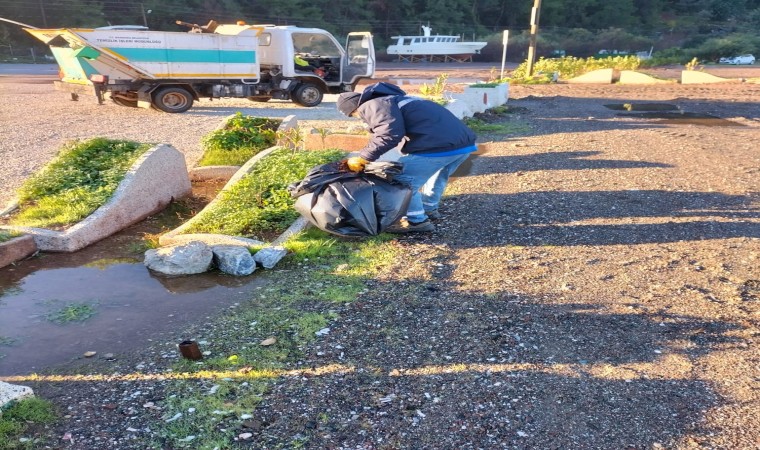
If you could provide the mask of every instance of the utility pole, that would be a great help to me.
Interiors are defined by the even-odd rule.
[[[142,17],[144,22],[144,26],[147,27],[148,27],[147,15],[146,14],[145,8],[143,3],[140,3],[141,10],[142,14]],[[152,12],[152,10],[148,10],[147,12],[148,14]]]
[[[534,65],[537,41],[539,18],[540,14],[541,0],[534,0],[534,5],[532,9],[531,16],[530,43],[529,46],[528,57],[527,76],[533,76],[533,65]]]
[[[43,23],[44,28],[47,28],[48,26],[46,15],[44,7],[43,2],[42,0],[39,0],[39,6],[40,6]]]

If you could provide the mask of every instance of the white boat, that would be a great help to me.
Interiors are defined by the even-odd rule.
[[[487,42],[463,42],[460,36],[454,35],[431,35],[432,27],[422,25],[423,36],[392,36],[396,43],[388,46],[387,51],[388,55],[398,55],[400,61],[407,61],[411,62],[418,61],[471,61],[474,54],[478,54]]]

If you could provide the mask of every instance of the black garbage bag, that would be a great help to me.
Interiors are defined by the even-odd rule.
[[[379,234],[405,214],[412,194],[411,189],[408,185],[395,181],[393,176],[401,172],[402,164],[397,162],[372,162],[367,165],[364,172],[356,173],[344,169],[338,161],[314,167],[310,170],[302,181],[292,184],[288,188],[290,195],[296,199],[295,209],[315,226],[329,233],[349,237],[373,236]]]

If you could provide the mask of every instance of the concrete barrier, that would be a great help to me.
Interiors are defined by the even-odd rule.
[[[0,244],[0,268],[4,267],[11,264],[28,257],[39,251],[32,235],[22,235],[9,240]]]
[[[206,217],[220,200],[225,190],[228,190],[249,173],[259,161],[280,147],[271,147],[260,152],[238,169],[212,201],[208,204],[197,214],[180,226],[164,234],[159,237],[159,244],[163,246],[185,243],[193,240],[202,242],[208,245],[243,245],[248,246],[265,245],[260,241],[250,239],[219,234],[207,233],[188,233],[188,230],[201,220]]]
[[[623,84],[671,84],[676,83],[676,80],[668,80],[656,78],[650,75],[643,73],[630,70],[621,70],[618,83]]]
[[[567,83],[574,84],[611,84],[613,81],[613,69],[598,69],[568,80],[567,79]]]
[[[689,70],[685,70],[681,72],[681,84],[700,84],[715,83],[738,82],[742,82],[742,79],[730,79],[716,76],[705,72]]]
[[[183,154],[169,144],[161,144],[150,149],[137,160],[126,174],[109,201],[83,220],[61,231],[34,227],[4,226],[0,228],[11,230],[32,236],[39,250],[55,252],[74,252],[115,233],[165,208],[172,200],[185,197],[191,193],[191,186]]]

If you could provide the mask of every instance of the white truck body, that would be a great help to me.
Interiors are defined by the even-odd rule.
[[[203,98],[242,97],[257,101],[267,101],[272,98],[290,100],[304,106],[315,106],[321,103],[324,94],[352,91],[361,78],[370,78],[374,75],[375,59],[371,33],[349,33],[345,48],[328,32],[321,29],[284,26],[233,24],[219,25],[212,21],[205,27],[194,26],[191,32],[150,31],[139,27],[108,27],[92,29],[25,29],[31,34],[48,44],[61,70],[61,80],[55,83],[57,89],[70,92],[73,99],[78,99],[79,94],[95,94],[101,103],[108,97],[121,106],[151,107],[168,112],[184,112],[192,106],[194,100]],[[320,71],[297,70],[294,60],[297,55]]]

